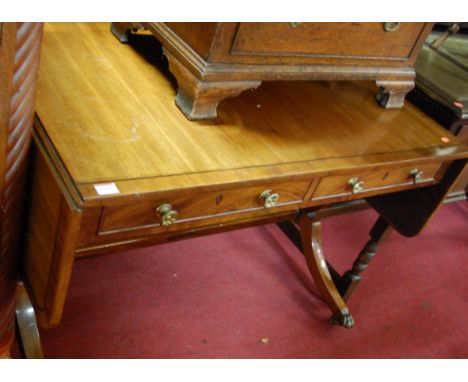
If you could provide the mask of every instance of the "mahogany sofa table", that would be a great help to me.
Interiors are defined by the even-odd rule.
[[[34,140],[35,144],[30,215],[24,268],[26,284],[32,296],[41,327],[59,325],[75,258],[107,253],[253,225],[277,221],[302,250],[314,280],[338,323],[351,328],[354,322],[346,302],[389,225],[405,236],[416,235],[428,221],[465,165],[468,147],[411,104],[395,110],[382,109],[373,98],[373,84],[365,82],[267,82],[259,88],[220,103],[216,121],[189,122],[171,101],[176,90],[161,68],[144,59],[143,46],[121,45],[110,33],[106,24],[49,24],[45,29],[38,86]],[[334,203],[363,197],[381,214],[371,233],[371,238],[348,273],[341,276],[326,263],[320,242],[320,208]]]

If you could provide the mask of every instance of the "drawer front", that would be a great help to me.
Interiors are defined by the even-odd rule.
[[[298,55],[322,57],[333,57],[373,59],[387,58],[401,60],[405,60],[410,56],[417,41],[426,23],[385,23],[240,23],[235,38],[231,52],[232,54],[255,55]]]
[[[341,197],[348,198],[354,197],[359,198],[376,192],[381,193],[383,189],[388,189],[389,192],[394,191],[398,188],[404,189],[426,185],[434,182],[435,176],[441,167],[441,163],[431,163],[418,166],[404,167],[391,169],[363,172],[356,174],[339,175],[322,178],[319,183],[312,196],[312,200],[316,200]]]
[[[310,180],[300,180],[292,182],[265,184],[242,188],[202,192],[202,190],[157,197],[136,203],[120,206],[105,207],[103,213],[100,224],[99,233],[105,233],[154,227],[167,228],[162,226],[165,214],[167,217],[165,222],[171,225],[227,214],[235,214],[250,211],[267,209],[264,204],[274,201],[277,193],[279,197],[273,206],[268,205],[268,209],[274,212],[276,207],[287,206],[294,206],[302,202],[311,182]],[[169,221],[171,216],[166,214],[172,214],[176,221]],[[265,193],[263,199],[260,195],[269,189],[270,193]],[[166,205],[161,209],[157,211],[158,207]]]

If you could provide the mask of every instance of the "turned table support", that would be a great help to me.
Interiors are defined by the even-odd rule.
[[[380,242],[386,238],[391,231],[391,228],[387,222],[381,217],[379,217],[370,232],[371,238],[365,245],[354,262],[351,269],[344,273],[342,277],[342,284],[340,290],[340,292],[346,302],[347,301],[361,280],[361,274],[368,266],[373,257],[375,256],[377,248]]]

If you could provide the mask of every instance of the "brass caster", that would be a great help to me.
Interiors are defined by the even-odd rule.
[[[352,328],[354,325],[354,321],[353,317],[349,314],[345,315],[344,314],[341,318],[341,325],[348,329]]]
[[[348,329],[352,328],[354,325],[354,320],[350,313],[346,313],[348,314],[336,315],[332,315],[329,320],[329,321],[332,325],[336,325],[338,324]]]

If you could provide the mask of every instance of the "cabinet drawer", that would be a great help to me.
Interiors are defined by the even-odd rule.
[[[416,43],[425,23],[382,23],[240,23],[232,49],[232,54],[271,55],[301,55],[310,56],[353,57],[372,59],[386,58],[405,59],[409,57]]]
[[[363,172],[356,174],[350,174],[325,177],[321,179],[313,195],[312,200],[340,197],[348,197],[352,196],[361,197],[378,190],[388,188],[391,192],[395,188],[410,188],[428,184],[433,182],[434,178],[441,166],[441,163],[432,163],[416,166],[411,166],[391,169]],[[352,186],[358,182],[363,182],[354,187],[354,193]]]
[[[248,187],[204,192],[200,190],[175,194],[171,193],[164,196],[160,196],[131,204],[119,206],[105,207],[102,216],[99,231],[101,233],[112,232],[132,229],[162,226],[163,215],[175,210],[177,215],[175,221],[170,225],[175,225],[179,223],[202,219],[224,214],[233,214],[256,210],[266,209],[265,204],[268,193],[262,199],[260,195],[265,191],[270,190],[270,195],[275,193],[279,196],[275,204],[267,207],[273,211],[277,207],[291,205],[295,205],[302,202],[311,182],[310,180],[300,180],[281,183],[270,183]],[[158,207],[166,205],[163,211],[157,211]],[[270,202],[275,199],[275,194],[268,199]],[[169,211],[167,205],[171,205]]]

